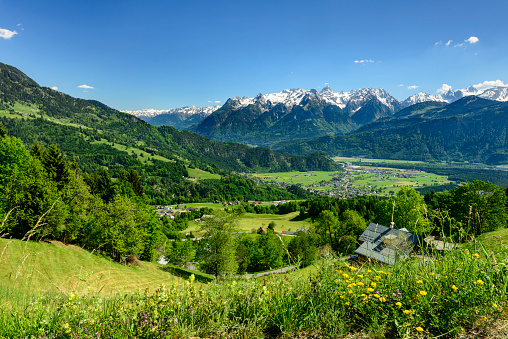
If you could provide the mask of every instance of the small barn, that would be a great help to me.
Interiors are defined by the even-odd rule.
[[[398,229],[387,227],[379,224],[371,223],[369,225],[363,233],[358,239],[360,245],[355,252],[360,260],[366,260],[370,259],[378,261],[382,263],[391,265],[400,259],[405,260],[418,244],[419,238],[418,236],[409,232],[405,229]]]

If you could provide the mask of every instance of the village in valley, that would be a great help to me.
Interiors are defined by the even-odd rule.
[[[389,196],[393,195],[403,186],[408,186],[416,188],[430,186],[434,186],[451,183],[446,176],[437,175],[419,170],[409,170],[390,168],[359,166],[349,162],[340,162],[339,164],[343,167],[343,171],[327,172],[320,171],[300,172],[290,172],[258,174],[242,173],[246,177],[254,180],[259,184],[271,184],[279,187],[286,188],[292,185],[298,185],[307,190],[318,195],[349,199],[361,196],[370,195]]]

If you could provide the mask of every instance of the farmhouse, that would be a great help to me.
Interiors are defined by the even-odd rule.
[[[394,264],[397,260],[406,259],[415,248],[418,242],[419,238],[418,236],[409,232],[405,229],[400,229],[390,228],[379,224],[371,223],[358,239],[361,245],[359,247],[355,252],[360,260],[368,260],[372,259],[387,264]]]

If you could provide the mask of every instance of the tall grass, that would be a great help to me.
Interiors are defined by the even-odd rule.
[[[329,258],[320,262],[315,272],[308,274],[295,273],[261,279],[240,280],[228,279],[223,282],[197,285],[192,275],[184,285],[162,286],[156,290],[141,290],[135,293],[118,294],[107,297],[73,292],[40,294],[19,290],[13,287],[0,286],[1,307],[0,318],[0,336],[12,338],[42,337],[95,338],[240,338],[289,337],[304,333],[325,338],[339,338],[349,333],[367,333],[379,337],[454,337],[469,328],[478,327],[486,328],[497,319],[506,319],[506,287],[508,282],[506,266],[479,244],[468,249],[460,248],[443,257],[417,258],[388,267],[355,265],[341,260]]]

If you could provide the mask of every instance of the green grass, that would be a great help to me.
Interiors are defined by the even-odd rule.
[[[111,142],[106,139],[102,138],[101,141],[94,141],[90,144],[108,144],[114,148],[118,150],[126,152],[129,154],[134,154],[137,156],[137,160],[143,163],[153,164],[149,161],[153,159],[158,160],[169,162],[174,161],[156,154],[152,154],[142,150],[138,148],[130,147],[120,144]]]
[[[290,182],[296,184],[309,185],[317,183],[324,181],[329,181],[333,179],[332,174],[343,173],[335,171],[311,171],[307,172],[281,172],[264,174],[258,173],[252,176],[260,178],[267,182]]]
[[[222,176],[218,174],[214,174],[200,169],[192,168],[187,168],[188,173],[189,177],[193,177],[199,179],[220,179],[221,177]]]
[[[311,223],[310,218],[303,220],[292,220],[299,216],[299,212],[293,212],[285,215],[271,214],[265,214],[245,213],[238,219],[238,231],[243,232],[249,232],[253,229],[259,229],[259,227],[267,227],[270,222],[275,222],[276,224],[275,231],[279,233],[282,231],[296,231],[298,228],[303,227],[310,228]],[[189,227],[183,232],[191,232],[196,236],[200,236],[199,228],[201,224],[190,220]],[[218,204],[213,204],[216,206],[222,206]],[[186,204],[189,206],[192,204]]]
[[[14,286],[0,289],[1,304],[4,311],[0,313],[0,337],[85,337],[122,338],[188,338],[192,337],[209,338],[279,338],[312,337],[340,338],[350,334],[367,337],[394,338],[456,337],[468,329],[487,331],[502,329],[508,319],[506,315],[506,286],[508,279],[506,268],[495,264],[505,259],[492,256],[479,244],[472,250],[460,248],[443,257],[436,257],[432,260],[413,259],[388,267],[363,265],[353,266],[342,260],[326,259],[307,269],[292,273],[255,279],[230,279],[197,286],[191,274],[186,284],[162,286],[155,290],[101,297],[91,294],[73,292],[40,294],[17,290]]]
[[[181,284],[184,280],[171,275],[161,270],[161,265],[142,261],[141,266],[124,266],[93,254],[76,246],[67,246],[59,242],[49,243],[25,242],[14,240],[0,239],[0,286],[40,292],[88,293],[97,294],[133,292],[140,288],[156,288],[162,283],[168,284],[177,283]]]

